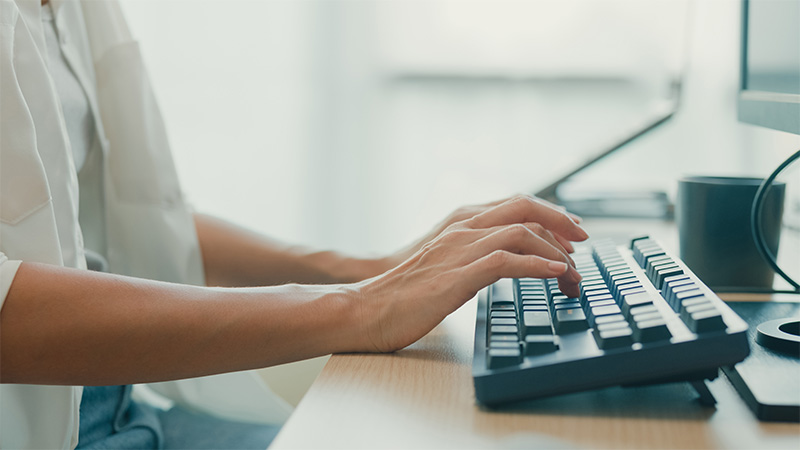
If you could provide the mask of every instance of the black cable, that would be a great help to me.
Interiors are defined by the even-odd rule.
[[[778,266],[776,258],[767,246],[761,225],[761,217],[765,198],[774,181],[781,172],[800,157],[800,149],[785,161],[766,179],[762,182],[757,191],[751,210],[751,219],[752,233],[754,241],[758,250],[774,271],[795,288],[788,293],[800,293],[800,285],[788,275]],[[774,293],[779,291],[768,290],[769,293]]]

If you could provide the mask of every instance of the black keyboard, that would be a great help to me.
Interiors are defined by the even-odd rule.
[[[560,292],[555,279],[503,279],[483,291],[479,297],[476,324],[473,375],[477,401],[489,405],[611,386],[683,381],[696,382],[717,377],[719,366],[736,364],[748,355],[747,324],[738,316],[676,257],[663,250],[652,238],[636,238],[627,246],[618,246],[609,240],[576,250],[573,258],[582,277],[580,298],[569,298]]]

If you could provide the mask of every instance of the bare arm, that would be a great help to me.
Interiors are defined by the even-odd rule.
[[[195,214],[194,219],[201,248],[207,285],[212,286],[263,286],[290,283],[312,283],[319,284],[356,282],[370,278],[388,271],[409,258],[453,224],[470,219],[511,199],[502,200],[480,205],[465,206],[456,210],[423,237],[392,255],[378,258],[361,258],[349,256],[333,251],[313,251],[304,247],[287,245],[212,216]],[[573,250],[568,238],[560,235],[561,228],[553,228],[548,240],[564,254],[563,261],[572,263],[568,256]],[[567,213],[561,208],[539,199],[534,199],[542,209],[554,210],[564,213],[573,220],[581,220],[576,216]]]
[[[177,379],[267,366],[335,352],[395,351],[417,340],[484,287],[502,277],[558,277],[562,291],[571,296],[577,295],[578,273],[568,263],[553,233],[569,240],[584,240],[587,236],[567,215],[527,198],[516,198],[453,224],[396,267],[383,274],[355,284],[316,286],[287,285],[278,287],[235,289],[185,286],[23,262],[14,279],[0,314],[0,383],[89,385],[120,384]]]
[[[359,335],[361,327],[346,288],[289,285],[275,288],[245,289],[213,289],[166,283],[23,262],[14,280],[0,315],[0,382],[9,383],[88,385],[124,384],[167,380],[261,367],[340,351],[363,349]]]
[[[201,249],[207,285],[212,286],[263,286],[290,283],[316,284],[345,283],[360,281],[384,272],[393,266],[386,258],[359,258],[346,256],[334,251],[313,251],[303,247],[286,245],[212,216],[195,214],[194,218]]]

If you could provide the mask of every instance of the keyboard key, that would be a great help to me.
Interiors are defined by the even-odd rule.
[[[689,283],[694,283],[689,276],[690,275],[684,274],[677,275],[665,278],[664,283],[665,281],[665,289],[671,289],[681,285]]]
[[[514,302],[514,284],[512,279],[505,278],[498,281],[492,285],[491,294],[491,299],[493,304],[495,301],[502,302]]]
[[[682,315],[687,314],[686,309],[694,306],[701,305],[706,308],[710,308],[713,307],[713,303],[707,298],[701,294],[681,299],[680,306],[680,314]]]
[[[633,332],[626,322],[614,322],[612,323],[598,325],[594,330],[593,334],[597,344],[602,349],[608,349],[629,346],[633,343]]]
[[[589,290],[582,293],[582,298],[584,301],[588,301],[589,297],[591,297],[603,295],[609,295],[611,294],[608,288],[603,287],[605,288],[595,289]]]
[[[635,316],[653,313],[659,313],[658,309],[655,305],[649,304],[647,305],[642,305],[630,308],[628,311],[627,315],[631,320],[635,320]]]
[[[491,311],[490,314],[490,319],[499,318],[511,318],[516,319],[517,315],[514,311]]]
[[[523,329],[526,335],[537,334],[552,334],[552,331],[549,313],[545,311],[523,311],[522,322]]]
[[[581,293],[595,289],[603,289],[607,288],[605,281],[601,279],[600,280],[586,281],[585,279],[581,282],[580,287]]]
[[[675,305],[677,310],[680,311],[683,309],[685,303],[690,300],[700,298],[702,302],[709,302],[710,300],[705,297],[703,293],[698,287],[692,289],[688,289],[676,290],[673,295]],[[698,300],[693,300],[693,302],[689,302],[689,304],[698,303]]]
[[[539,279],[519,279],[518,282],[520,289],[542,289],[544,285],[543,281]]]
[[[524,311],[522,312],[531,311],[542,311],[547,312],[549,309],[547,305],[523,305],[522,310]]]
[[[577,299],[568,297],[563,295],[555,297],[554,297],[551,303],[554,306],[561,304],[565,304],[578,303]]]
[[[648,260],[647,261],[644,269],[648,279],[653,279],[654,273],[656,267],[665,264],[675,264],[672,258],[666,255],[660,255],[662,256],[655,257]]]
[[[614,300],[613,296],[609,293],[605,293],[607,294],[602,294],[590,295],[585,298],[586,303],[594,303],[599,301],[610,300],[613,302]]]
[[[491,326],[500,325],[514,325],[518,324],[516,318],[493,318],[489,321]]]
[[[710,308],[703,305],[697,305],[686,308],[686,314],[681,316],[686,324],[693,332],[698,333],[725,330],[727,327],[718,309],[713,304]]]
[[[492,325],[490,328],[490,333],[494,335],[495,334],[507,334],[518,335],[518,329],[516,325]]]
[[[554,327],[557,334],[564,334],[581,331],[588,329],[588,325],[585,314],[582,309],[578,308],[572,309],[563,309],[555,311],[554,322]]]
[[[528,335],[525,339],[525,354],[528,356],[532,356],[544,354],[556,351],[558,347],[555,342],[555,337],[549,334],[547,335]]]
[[[514,304],[513,301],[496,299],[492,299],[491,305],[492,309],[513,309]],[[507,308],[510,306],[512,308]]]
[[[581,285],[586,285],[595,283],[599,283],[603,284],[605,283],[601,275],[598,270],[596,275],[588,275],[582,278]]]
[[[665,256],[665,252],[661,249],[657,247],[651,247],[641,252],[637,261],[642,268],[647,268],[647,262],[651,259],[662,256]]]
[[[497,302],[499,303],[493,303],[491,307],[492,312],[493,311],[514,311],[515,307],[513,303]]]
[[[489,348],[495,349],[508,348],[515,349],[519,349],[519,341],[490,341]]]
[[[671,338],[672,336],[663,318],[659,317],[651,320],[646,320],[632,323],[632,327],[634,332],[634,339],[638,342],[646,343],[667,340]]]
[[[624,316],[620,314],[612,315],[596,317],[594,321],[595,326],[609,323],[618,322],[623,322],[627,323],[627,322]]]
[[[621,309],[624,314],[628,315],[631,309],[640,306],[651,305],[653,301],[651,294],[648,293],[643,290],[637,292],[635,291],[627,294],[622,297],[620,303]]]
[[[628,268],[627,263],[624,269],[616,270],[609,272],[608,276],[609,280],[608,279],[609,285],[611,285],[617,282],[622,279],[628,278],[634,276],[633,272]]]
[[[587,307],[592,308],[603,306],[612,305],[616,306],[616,302],[613,299],[610,298],[606,299],[594,300],[587,302]]]
[[[625,296],[636,294],[640,293],[645,292],[644,288],[640,286],[634,286],[620,289],[616,297],[620,303],[621,303]]]
[[[648,312],[634,315],[631,319],[631,324],[634,325],[637,323],[653,320],[663,319],[662,315],[657,310],[652,312]]]
[[[612,297],[619,299],[622,291],[628,290],[636,288],[641,288],[637,290],[643,291],[641,282],[640,282],[635,278],[629,281],[627,279],[625,282],[618,285],[613,286],[611,290]]]
[[[683,274],[684,272],[682,268],[676,264],[674,264],[667,266],[663,266],[657,270],[654,283],[657,289],[663,289],[664,283],[664,279],[668,277],[676,275]]]
[[[665,282],[665,286],[662,294],[669,304],[674,308],[675,300],[675,294],[679,292],[683,292],[691,290],[698,290],[697,286],[692,280],[687,279],[680,280],[671,282]]]
[[[490,336],[490,344],[497,342],[511,342],[518,343],[519,341],[517,335],[511,334],[494,334]]]
[[[510,366],[518,364],[521,359],[521,352],[517,344],[516,348],[494,348],[490,347],[487,353],[487,359],[489,369],[496,369]]]
[[[636,276],[632,272],[628,270],[628,271],[610,276],[609,286],[613,289],[613,286],[625,283],[627,281],[628,282],[632,280],[636,280]]]
[[[614,315],[622,313],[620,309],[617,305],[608,305],[604,306],[599,306],[590,308],[589,314],[594,317],[609,315]]]

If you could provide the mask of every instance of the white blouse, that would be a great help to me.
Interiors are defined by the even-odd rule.
[[[0,305],[1,309],[22,260],[81,269],[86,269],[85,248],[95,249],[107,258],[112,273],[187,284],[204,284],[202,262],[192,215],[182,196],[166,133],[136,41],[132,38],[117,0],[51,0],[55,35],[51,35],[40,0],[0,0],[0,247]],[[74,448],[77,443],[81,387],[0,384],[0,448]],[[194,410],[229,419],[273,424],[284,422],[292,408],[266,387],[254,372],[235,373],[149,385],[163,395]],[[61,77],[49,54],[58,47],[87,99],[95,129],[89,132],[85,113],[77,113],[74,125],[68,124],[64,112],[82,101],[72,85],[63,96],[59,84],[70,77]],[[76,142],[90,142],[79,174],[72,153],[70,127],[74,129]]]

